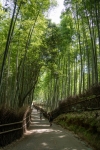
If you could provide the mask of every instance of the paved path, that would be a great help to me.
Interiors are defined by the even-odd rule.
[[[57,125],[53,124],[52,128],[51,126],[50,128],[48,120],[44,118],[41,121],[39,118],[39,112],[38,112],[34,109],[33,108],[32,117],[32,123],[29,130],[26,132],[24,137],[16,142],[12,144],[10,145],[12,146],[8,146],[7,150],[93,150],[92,148],[88,147],[88,145],[81,140],[75,135],[69,131],[68,131]]]

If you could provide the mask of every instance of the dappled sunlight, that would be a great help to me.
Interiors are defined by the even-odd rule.
[[[41,133],[45,132],[46,133],[53,132],[53,129],[41,129],[37,131],[37,133]]]
[[[32,129],[34,130],[30,130],[25,133],[27,134],[31,134],[35,132],[38,134],[39,133],[41,133],[45,132],[46,133],[53,132],[53,129],[40,129],[36,130],[38,129]]]
[[[61,150],[80,150],[78,149],[68,148],[64,148],[64,149]],[[81,150],[87,150],[85,149],[79,149]],[[89,149],[88,148],[88,150],[89,150]]]
[[[26,144],[28,150],[29,148],[29,147],[34,145],[33,149],[36,150],[93,150],[88,148],[83,148],[86,147],[85,143],[80,140],[76,138],[75,137],[75,136],[69,134],[71,133],[63,129],[59,126],[58,126],[53,123],[52,127],[51,128],[48,120],[44,118],[41,120],[40,121],[39,114],[38,112],[35,116],[33,114],[32,122],[30,126],[29,130],[26,131],[25,135],[30,138],[30,142]],[[39,144],[36,144],[37,143]]]
[[[35,117],[37,118],[33,118],[31,119],[32,123],[35,119],[36,122],[36,120],[39,121],[41,119],[39,118]]]
[[[50,125],[44,125],[46,124],[40,125],[38,125],[34,124],[36,125],[32,124],[36,127],[50,127]],[[32,126],[32,125],[31,124],[31,126]]]
[[[40,117],[32,117],[33,120],[37,119],[35,120],[40,120]]]
[[[37,121],[36,123],[38,124],[33,124],[29,127],[32,127],[33,125],[34,129],[30,129],[29,131],[27,130],[28,131],[24,134],[30,134],[34,133],[34,132],[38,134],[39,133],[46,133],[53,132],[58,133],[58,134],[62,132],[61,130],[56,130],[51,128],[49,124],[48,125],[44,124],[39,124]],[[59,138],[61,138],[65,136],[64,134],[63,136],[59,136]]]
[[[59,133],[63,132],[60,130],[54,130],[54,132]]]
[[[42,143],[43,146],[47,146],[47,143]]]
[[[31,125],[35,124],[39,124],[41,122],[31,122]]]
[[[33,120],[28,130],[27,129],[22,139],[17,143],[15,147],[13,147],[10,149],[9,150],[42,150],[94,150],[90,148],[81,140],[80,140],[73,135],[70,131],[64,129],[60,126],[54,124],[50,127],[49,121],[48,120],[44,118],[41,120],[40,121],[39,114],[37,113],[34,118],[34,114],[32,120]]]
[[[59,136],[59,138],[63,138],[67,136],[65,135],[61,135],[63,136]]]

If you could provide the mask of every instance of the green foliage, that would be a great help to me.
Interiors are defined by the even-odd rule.
[[[98,150],[99,150],[100,142],[99,144],[100,138],[99,134],[100,130],[98,130],[98,129],[100,125],[100,120],[99,120],[100,118],[98,118],[98,119],[94,117],[95,112],[94,111],[91,116],[91,113],[92,112],[86,112],[84,113],[80,113],[82,114],[75,113],[63,114],[57,117],[54,121],[56,123],[60,125],[64,128],[68,129],[79,135],[82,139],[86,140],[89,144]]]
[[[42,99],[46,100],[50,107],[54,108],[58,106],[59,101],[71,96],[81,94],[91,87],[90,86],[96,83],[96,86],[99,82],[100,77],[100,67],[99,58],[100,48],[99,19],[98,21],[99,15],[100,2],[92,0],[91,4],[90,0],[86,1],[77,0],[64,1],[65,9],[61,15],[61,21],[59,25],[53,23],[45,17],[48,11],[57,5],[56,1],[44,0],[37,0],[39,1],[31,0],[20,0],[16,3],[12,2],[15,9],[15,11],[11,8],[6,11],[2,9],[2,6],[0,5],[0,55],[0,65],[1,77],[3,76],[2,82],[0,85],[1,95],[1,99],[5,99],[4,103],[8,103],[13,106],[16,101],[16,107],[21,100],[21,105],[24,103],[31,103],[35,91],[35,98],[37,99],[41,97],[37,95],[42,95]],[[14,94],[10,94],[13,88],[14,86]],[[96,95],[97,93],[95,92],[91,95]]]
[[[40,0],[37,2],[33,0],[34,1],[30,1],[25,0],[21,1],[17,1],[17,7],[13,7],[15,8],[15,13],[12,9],[6,12],[8,13],[4,12],[1,5],[0,8],[1,19],[0,26],[0,32],[2,36],[0,36],[0,56],[2,56],[2,59],[0,59],[0,68],[2,65],[2,73],[0,78],[3,77],[2,82],[0,86],[1,95],[0,96],[0,103],[4,103],[8,104],[12,107],[20,107],[24,104],[31,104],[35,87],[38,80],[40,70],[43,65],[44,67],[45,61],[42,59],[41,54],[45,46],[42,39],[42,38],[44,34],[47,27],[47,21],[44,15],[45,11],[47,11],[51,5],[49,0],[43,0],[45,1]],[[12,10],[14,15],[11,19]],[[15,5],[15,3],[12,4]],[[2,100],[5,99],[5,101]],[[11,27],[10,25],[11,22]],[[8,33],[9,30],[9,35]],[[3,56],[5,55],[6,57]],[[4,59],[4,64],[3,62]]]

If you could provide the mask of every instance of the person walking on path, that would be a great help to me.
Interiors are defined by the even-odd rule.
[[[49,115],[49,120],[50,126],[52,126],[53,118],[52,114],[50,112]]]
[[[23,137],[19,140],[9,145],[5,148],[0,150],[94,150],[89,145],[79,138],[76,135],[69,131],[54,123],[51,129],[49,126],[48,121],[48,120],[44,118],[41,122],[40,119],[40,113],[37,113],[37,110],[34,108],[33,107],[32,114],[32,119],[31,124],[28,130],[27,129]],[[43,115],[43,110],[42,113]]]
[[[42,115],[43,117],[42,111],[40,111],[40,120],[42,120]]]

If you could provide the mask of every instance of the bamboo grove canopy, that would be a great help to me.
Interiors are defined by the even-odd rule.
[[[33,99],[37,101],[39,100],[49,105],[52,109],[58,106],[59,102],[67,97],[79,94],[88,90],[91,86],[95,84],[99,84],[100,80],[100,4],[99,0],[65,0],[64,3],[65,9],[62,11],[60,23],[58,24],[52,23],[47,17],[48,11],[57,4],[56,2],[49,0],[13,0],[9,3],[4,3],[7,5],[0,4],[0,104],[6,104],[11,107],[15,108],[20,107],[26,104],[32,104]]]

